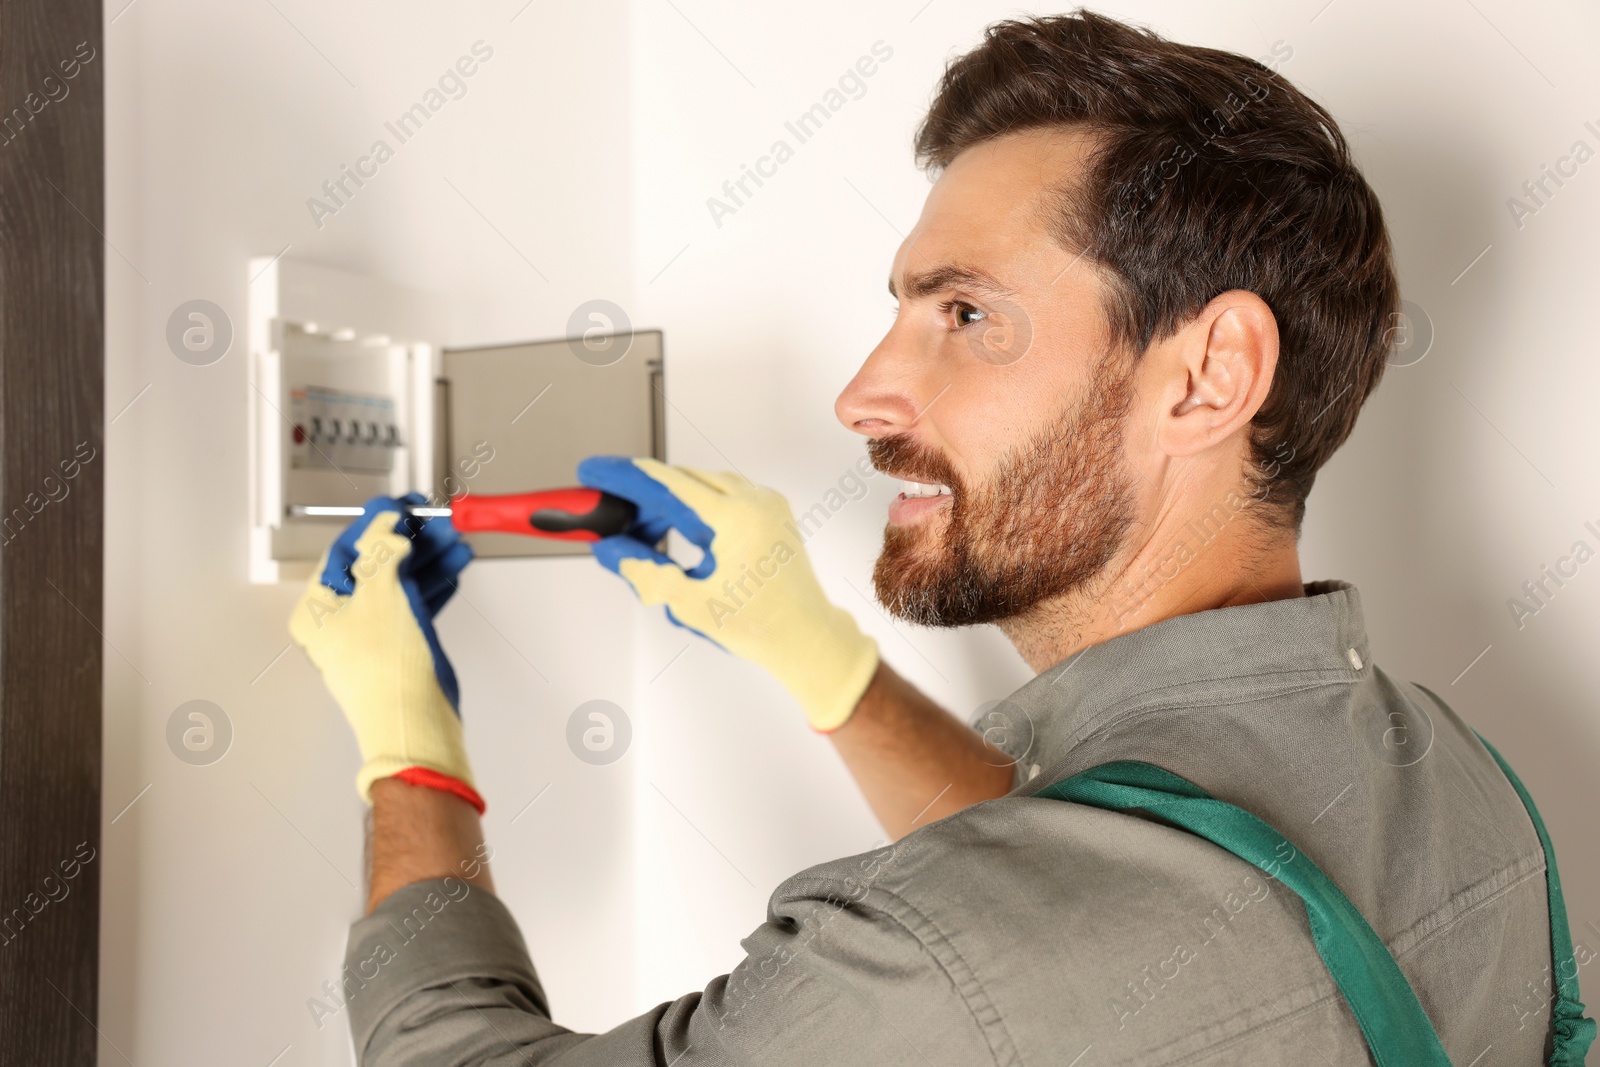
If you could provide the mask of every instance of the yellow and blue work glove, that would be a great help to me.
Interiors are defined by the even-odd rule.
[[[312,660],[355,732],[364,762],[355,782],[361,797],[369,802],[372,782],[389,776],[453,793],[484,811],[484,802],[476,790],[464,745],[456,675],[439,642],[432,620],[454,592],[457,577],[474,555],[446,518],[420,519],[406,515],[402,506],[424,504],[420,493],[401,498],[373,497],[362,513],[333,543],[291,616],[290,632]]]
[[[597,541],[591,549],[599,562],[628,581],[645,604],[664,604],[670,620],[765,668],[797,699],[814,729],[828,733],[843,724],[853,712],[878,666],[878,648],[848,613],[829,602],[813,572],[788,505],[782,495],[734,475],[669,466],[652,459],[592,457],[581,462],[577,472],[580,483],[632,501],[639,510],[634,523],[626,532]],[[672,528],[705,553],[699,563],[685,570],[655,547]]]

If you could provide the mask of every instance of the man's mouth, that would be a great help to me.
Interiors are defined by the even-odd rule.
[[[908,498],[920,498],[951,494],[951,489],[946,485],[939,483],[925,483],[907,480],[901,480],[901,496]]]
[[[901,485],[888,510],[890,527],[907,526],[943,516],[953,516],[956,490],[965,490],[953,465],[936,449],[918,444],[907,433],[869,440],[867,448],[870,461],[877,470]]]
[[[894,525],[909,525],[922,521],[931,514],[947,506],[953,497],[950,487],[941,483],[930,483],[901,479],[901,491],[890,505],[888,512],[888,520]]]

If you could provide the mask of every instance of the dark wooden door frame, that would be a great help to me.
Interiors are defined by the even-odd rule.
[[[0,1065],[92,1067],[96,1063],[101,804],[103,435],[104,429],[104,180],[102,7],[87,0],[5,0],[0,5]]]

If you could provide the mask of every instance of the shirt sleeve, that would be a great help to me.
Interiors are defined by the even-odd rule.
[[[453,1064],[465,1067],[703,1067],[750,1064],[772,1067],[858,1064],[992,1063],[996,1055],[975,1016],[970,976],[957,973],[901,920],[871,901],[876,892],[856,896],[826,880],[796,878],[774,895],[766,921],[741,943],[747,955],[731,973],[601,1034],[575,1034],[551,1020],[544,993],[516,923],[499,899],[454,878],[420,882],[397,891],[352,927],[346,955],[346,1001],[358,1062],[365,1067]]]

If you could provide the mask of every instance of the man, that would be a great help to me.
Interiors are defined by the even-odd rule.
[[[1580,1062],[1591,1031],[1575,1001],[1573,950],[1541,835],[1497,760],[1435,695],[1376,669],[1352,586],[1302,582],[1295,542],[1315,473],[1347,436],[1381,373],[1398,292],[1380,209],[1329,115],[1261,64],[1080,15],[1002,23],[948,69],[916,145],[939,179],[890,269],[898,316],[835,405],[879,469],[908,483],[891,508],[874,584],[898,617],[934,627],[997,623],[1039,675],[1002,704],[1004,755],[900,678],[815,581],[782,497],[734,477],[615,458],[586,461],[580,479],[639,504],[637,527],[595,546],[596,557],[679,623],[770,669],[845,760],[895,844],[812,868],[782,883],[734,972],[602,1035],[573,1034],[549,1019],[543,992],[512,918],[493,896],[451,671],[430,623],[470,555],[443,523],[403,519],[382,499],[337,543],[292,623],[356,729],[366,761],[357,785],[373,804],[369,914],[352,927],[344,982],[357,1052],[364,1064],[1280,1064]],[[687,572],[656,549],[669,527],[706,551]]]

